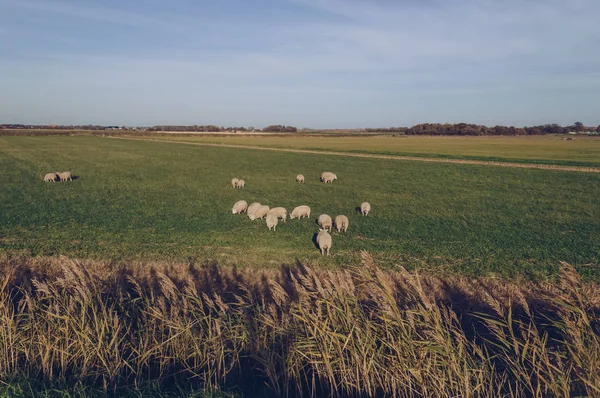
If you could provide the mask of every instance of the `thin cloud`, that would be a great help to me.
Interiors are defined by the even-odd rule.
[[[155,18],[147,16],[141,13],[132,13],[118,8],[114,8],[87,3],[83,1],[79,2],[70,2],[47,0],[0,0],[0,6],[19,8],[24,9],[31,12],[57,14],[72,18],[80,18],[95,21],[137,27],[147,27],[162,22]]]

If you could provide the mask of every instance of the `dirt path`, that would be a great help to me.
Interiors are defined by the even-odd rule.
[[[537,169],[567,171],[600,173],[600,168],[594,167],[570,166],[547,164],[536,164],[505,162],[474,160],[438,158],[429,158],[412,156],[368,154],[343,152],[323,150],[324,151],[316,150],[294,149],[264,147],[247,145],[225,144],[162,140],[146,138],[124,137],[115,137],[113,136],[108,138],[129,140],[133,140],[201,146],[231,148],[261,150],[268,151],[295,153],[301,153],[350,157],[410,161],[416,161],[437,163],[468,164],[516,168]]]

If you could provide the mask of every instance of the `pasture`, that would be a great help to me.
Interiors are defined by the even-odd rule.
[[[503,136],[481,137],[473,137],[405,136],[393,137],[392,135],[368,137],[318,137],[298,136],[282,137],[236,136],[207,137],[197,136],[156,136],[151,138],[160,140],[229,144],[294,149],[327,150],[360,153],[413,156],[432,158],[445,158],[496,161],[600,167],[600,137],[577,136],[571,141],[566,141],[564,136],[523,136],[509,137]]]
[[[457,271],[473,275],[499,275],[507,277],[544,278],[557,274],[559,260],[574,264],[585,278],[600,281],[600,174],[481,166],[351,158],[173,144],[82,136],[78,137],[0,137],[0,251],[38,256],[55,255],[116,261],[145,261],[202,262],[215,260],[222,264],[270,266],[299,262],[329,267],[342,267],[359,263],[360,250],[368,250],[379,264]],[[276,232],[268,230],[264,221],[251,221],[244,215],[231,215],[231,206],[239,199],[292,209],[304,203],[312,208],[311,218],[280,223]],[[351,223],[347,234],[333,233],[332,256],[321,257],[312,239],[318,230],[315,220],[322,213],[347,215]],[[63,183],[44,183],[41,176],[54,170],[70,170],[78,179]],[[576,155],[563,151],[555,157],[563,162],[593,163],[591,155],[581,148]],[[324,169],[337,173],[338,181],[325,185],[317,180]],[[362,201],[369,201],[374,208],[368,217],[362,217],[355,209]],[[247,186],[242,190],[230,188],[231,177],[245,178]],[[295,183],[297,173],[305,174],[305,184]],[[317,140],[309,145],[331,149]],[[597,151],[597,141],[591,141],[590,151]],[[541,157],[552,159],[553,148]],[[292,137],[286,145],[295,145]]]

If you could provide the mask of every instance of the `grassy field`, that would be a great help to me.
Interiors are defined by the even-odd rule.
[[[368,250],[384,267],[399,263],[414,267],[441,267],[473,274],[496,274],[507,276],[545,277],[556,273],[560,259],[574,264],[586,279],[600,280],[600,176],[594,173],[583,173],[351,158],[207,147],[89,137],[0,137],[0,251],[25,252],[34,255],[65,255],[82,258],[118,260],[218,261],[223,264],[277,265],[299,261],[328,266],[355,264],[361,250]],[[290,220],[271,233],[262,221],[251,222],[246,216],[232,216],[231,207],[238,199],[288,208],[307,203],[312,209],[312,219]],[[349,215],[350,231],[344,235],[333,233],[333,257],[321,258],[312,240],[317,230],[315,220],[320,213]],[[79,178],[67,183],[42,183],[45,172],[69,170]],[[317,178],[324,169],[336,172],[339,178],[334,184],[322,185]],[[369,201],[374,208],[370,217],[361,217],[354,209],[363,201]],[[246,190],[231,189],[230,180],[235,176],[246,179]],[[299,172],[308,177],[305,185],[293,182]]]
[[[300,149],[313,149],[429,157],[503,161],[531,163],[540,163],[582,166],[600,166],[600,137],[577,137],[572,141],[565,141],[563,136],[507,137],[446,137],[414,136],[338,137],[192,137],[162,137],[158,136],[153,138],[176,141],[200,142]]]

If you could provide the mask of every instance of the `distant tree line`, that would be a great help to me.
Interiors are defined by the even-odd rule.
[[[107,126],[93,125],[37,125],[15,124],[2,124],[0,127],[2,129],[20,130],[23,129],[48,130],[105,130]]]
[[[410,128],[406,129],[405,134],[410,135],[457,135],[472,136],[495,135],[533,135],[556,134],[565,134],[571,132],[600,132],[600,126],[594,129],[593,127],[585,127],[581,122],[577,122],[569,126],[562,126],[558,124],[548,124],[528,127],[500,126],[491,127],[480,125],[463,123],[451,124],[432,124],[428,123],[416,125]]]
[[[548,124],[526,127],[503,126],[499,125],[492,127],[482,125],[463,123],[450,124],[428,123],[420,124],[410,127],[389,127],[367,128],[363,131],[370,133],[401,133],[409,135],[443,135],[452,136],[456,135],[471,136],[498,135],[533,135],[556,134],[565,134],[570,132],[585,133],[595,132],[600,134],[600,125],[596,128],[584,126],[581,122],[577,122],[572,125],[564,126],[557,124]],[[78,130],[137,130],[179,132],[231,132],[262,131],[253,127],[225,127],[213,125],[160,125],[149,127],[138,127],[87,125],[37,125],[15,124],[1,124],[0,129],[13,130],[27,129],[32,130],[59,130],[63,131]],[[261,130],[265,132],[288,133],[295,133],[299,130],[295,126],[278,125],[270,125]]]
[[[148,131],[173,131],[196,132],[220,132],[228,130],[220,126],[212,125],[195,125],[191,126],[177,125],[159,125],[148,128]]]
[[[269,125],[262,130],[265,132],[280,132],[293,133],[297,132],[297,128],[293,126],[277,125]]]
[[[408,127],[390,127],[386,128],[380,127],[378,128],[367,128],[366,127],[365,132],[374,133],[405,133],[408,129]]]

